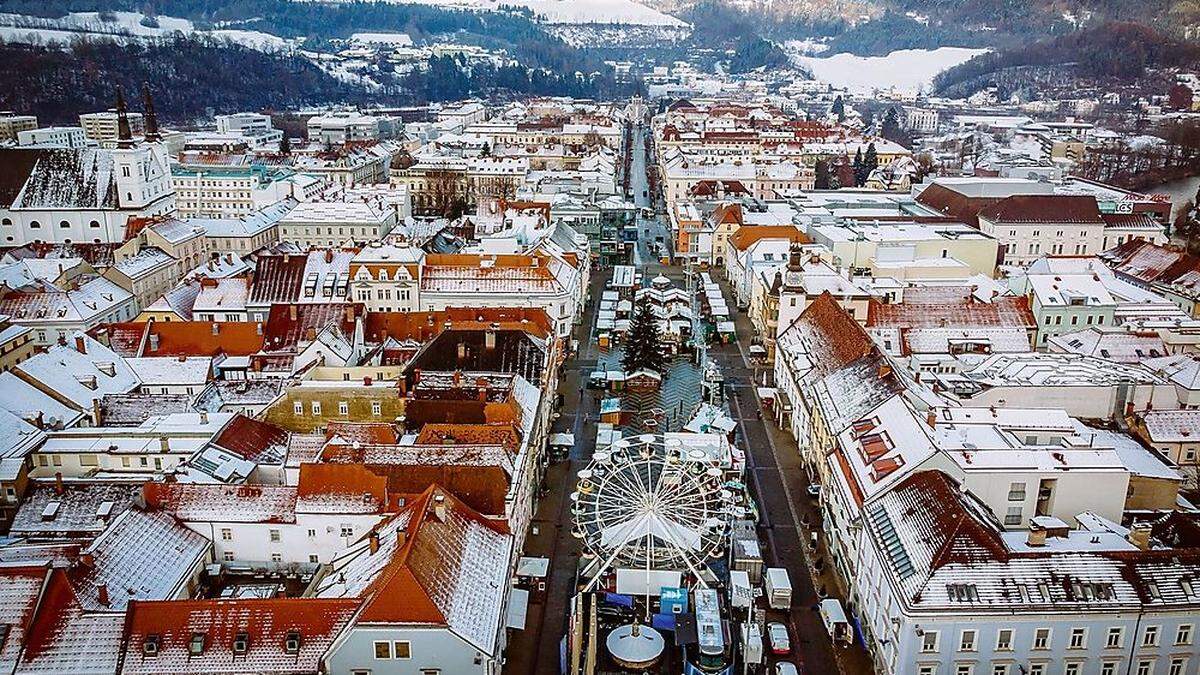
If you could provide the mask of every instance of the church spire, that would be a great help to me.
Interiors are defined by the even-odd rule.
[[[153,101],[148,83],[142,82],[142,92],[144,107],[145,140],[148,142],[157,142],[161,140],[161,136],[158,129],[156,114]]]
[[[131,130],[128,118],[127,109],[123,89],[119,84],[116,89],[116,110],[118,125],[118,148],[127,149],[134,147]]]

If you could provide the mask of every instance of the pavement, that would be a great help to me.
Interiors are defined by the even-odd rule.
[[[819,531],[820,515],[817,502],[807,495],[807,476],[794,440],[762,415],[754,384],[757,366],[745,356],[754,332],[747,316],[739,312],[734,318],[737,342],[709,347],[709,356],[722,368],[730,395],[729,407],[738,423],[737,442],[748,451],[747,483],[761,510],[759,530],[766,565],[786,568],[793,583],[792,611],[768,611],[767,621],[782,621],[788,624],[794,651],[786,659],[803,666],[803,673],[821,674],[866,675],[873,672],[870,659],[861,647],[834,647],[816,611],[819,587],[836,598],[839,590],[828,564],[819,575],[812,567],[813,554],[807,544],[814,528]],[[538,505],[523,555],[548,557],[551,561],[545,592],[532,594],[525,629],[511,632],[506,653],[505,675],[558,675],[560,671],[560,644],[566,629],[569,605],[575,589],[581,543],[571,535],[570,493],[575,489],[578,471],[586,466],[594,451],[600,400],[583,386],[601,356],[592,337],[598,302],[608,271],[593,272],[591,291],[583,322],[574,330],[581,351],[565,363],[560,383],[565,402],[553,430],[574,432],[577,443],[566,460],[551,465],[546,472],[545,493]],[[639,218],[641,238],[635,250],[635,263],[647,279],[661,273],[678,281],[684,277],[682,268],[663,265],[648,245],[659,236],[672,241],[660,220]],[[647,207],[644,139],[635,127],[630,181],[636,204]],[[729,287],[722,281],[723,291],[732,299]],[[828,557],[818,545],[816,556]]]

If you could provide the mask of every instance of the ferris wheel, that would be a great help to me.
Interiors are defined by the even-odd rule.
[[[741,508],[735,505],[734,493],[726,487],[722,469],[707,460],[708,454],[700,450],[688,450],[679,439],[647,434],[617,441],[608,449],[595,452],[591,464],[579,473],[578,490],[572,494],[575,536],[581,538],[589,551],[601,562],[601,572],[613,566],[659,570],[689,571],[699,578],[706,562],[720,555],[728,537],[730,521]]]

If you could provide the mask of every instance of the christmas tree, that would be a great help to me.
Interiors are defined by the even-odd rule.
[[[627,374],[646,369],[662,374],[666,371],[666,353],[657,319],[652,311],[648,299],[643,299],[638,305],[625,340],[622,364]]]

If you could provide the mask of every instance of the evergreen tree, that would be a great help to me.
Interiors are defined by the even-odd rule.
[[[626,336],[622,365],[627,374],[643,369],[651,370],[660,374],[665,373],[666,353],[657,319],[651,309],[648,299],[643,299],[638,305],[630,324],[629,330]]]
[[[845,118],[845,103],[840,95],[835,98],[835,99],[832,105],[832,112],[837,118],[839,124],[844,122]]]
[[[286,133],[284,133],[280,142],[279,143],[279,150],[280,154],[285,155],[291,155],[291,150],[290,139]]]
[[[881,136],[892,141],[900,142],[904,137],[904,133],[900,126],[898,113],[895,107],[890,107],[885,114],[883,120],[881,127]]]
[[[825,190],[830,189],[831,181],[830,171],[828,162],[824,160],[818,160],[815,165],[815,173],[814,188],[820,190]]]
[[[878,168],[879,162],[877,151],[873,142],[868,145],[867,150],[863,158],[863,171],[864,175],[863,182],[867,179],[874,170]]]
[[[865,182],[866,174],[864,171],[864,161],[861,146],[856,152],[852,165],[855,185],[860,186]]]

